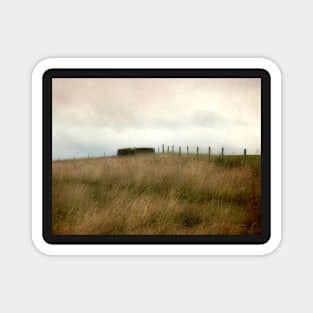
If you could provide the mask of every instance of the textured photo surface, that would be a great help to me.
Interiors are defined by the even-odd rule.
[[[255,78],[52,78],[52,231],[54,235],[251,235],[261,234],[261,79]]]

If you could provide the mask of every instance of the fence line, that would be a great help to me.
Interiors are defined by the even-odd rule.
[[[221,156],[240,155],[244,156],[247,155],[247,149],[245,148],[227,148],[223,147],[219,148],[210,146],[204,149],[204,147],[196,146],[192,149],[187,145],[184,150],[182,146],[177,146],[176,150],[174,145],[168,145],[167,147],[167,151],[163,151],[163,144],[162,146],[162,153],[167,153],[175,154],[175,153],[179,154],[179,152],[182,154],[188,154],[193,153],[197,155],[203,155],[205,154],[209,156],[209,158],[213,156]],[[251,151],[250,155],[260,155],[260,154],[257,148],[255,151]],[[160,148],[155,148],[156,153],[161,153],[161,152]]]
[[[203,150],[201,151],[200,147],[196,145],[194,152],[198,160],[200,155],[204,155],[207,154],[209,162],[212,161],[212,157],[215,156],[219,156],[221,160],[226,156],[241,156],[243,157],[242,161],[244,165],[245,164],[247,160],[247,149],[245,148],[241,149],[235,148],[230,149],[233,153],[225,153],[225,149],[224,147],[218,148],[212,148],[210,145],[207,149],[207,152],[204,153]],[[175,146],[171,144],[171,150],[169,144],[167,147],[167,154],[175,154]],[[184,154],[183,150],[181,146],[178,146],[176,153],[180,156]],[[191,150],[189,145],[186,146],[186,148],[185,152],[187,155],[192,154],[192,150]],[[164,155],[164,144],[162,144],[162,152]],[[258,153],[252,153],[251,155],[261,155]],[[160,153],[160,149],[158,148],[157,147],[158,154]],[[236,149],[236,153],[234,153],[234,152]]]
[[[188,155],[194,153],[198,160],[200,155],[207,155],[210,162],[213,156],[219,156],[222,160],[226,156],[243,156],[243,163],[245,164],[247,160],[247,148],[241,149],[236,149],[238,148],[229,149],[233,152],[236,150],[237,153],[225,153],[224,147],[219,148],[208,146],[206,152],[198,146],[191,150],[188,144],[185,148],[185,152]],[[175,146],[171,144],[171,150],[169,144],[167,147],[167,154],[174,154],[176,153],[180,156],[184,155],[184,151],[180,145],[175,152]],[[163,143],[161,148],[154,149],[156,154],[166,154],[165,147]],[[107,155],[104,151],[103,154],[104,155],[92,156],[89,154],[86,155],[85,158],[89,159],[92,158],[97,158],[102,157],[113,156],[115,155]],[[77,158],[76,156],[71,157],[60,158],[60,156],[52,161],[71,160],[76,160]],[[251,153],[251,155],[260,155],[258,152],[256,153]],[[85,157],[78,157],[79,159]]]

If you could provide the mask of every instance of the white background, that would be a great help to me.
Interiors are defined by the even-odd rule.
[[[311,121],[313,53],[310,43],[312,24],[310,1],[289,2],[283,1],[189,1],[57,1],[2,1],[0,5],[1,58],[0,93],[0,134],[1,152],[0,156],[1,198],[0,223],[1,241],[0,285],[1,291],[0,312],[9,312],[240,312],[313,311],[311,296],[313,254],[311,241],[313,213],[310,184],[312,179],[311,142],[312,125]],[[31,242],[31,70],[40,59],[54,56],[99,56],[103,57],[136,56],[244,57],[249,56],[270,58],[280,66],[283,78],[283,233],[281,245],[273,254],[259,257],[48,257],[38,252]]]

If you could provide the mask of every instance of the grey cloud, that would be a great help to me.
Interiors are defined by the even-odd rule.
[[[192,117],[192,122],[197,125],[206,127],[210,128],[214,128],[218,126],[220,126],[228,122],[230,122],[229,119],[228,119],[217,113],[213,111],[203,111],[205,110],[199,111],[199,110],[195,112],[194,113]]]
[[[100,80],[86,79],[60,79],[53,82],[53,154],[55,158],[74,155],[98,154],[102,156],[103,152],[110,154],[115,154],[118,147],[128,146],[149,145],[157,147],[163,143],[167,145],[197,145],[204,149],[209,145],[219,147],[223,145],[238,149],[243,147],[260,148],[260,84],[259,80],[205,79],[136,79],[104,79]]]

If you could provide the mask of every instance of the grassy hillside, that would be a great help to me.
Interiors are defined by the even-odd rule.
[[[207,156],[182,155],[151,155],[82,159],[53,162],[53,182],[52,199],[53,233],[58,234],[255,234],[260,232],[260,211],[261,207],[260,194],[260,164],[258,156],[248,156],[246,165],[242,166],[242,159],[238,157],[215,158],[212,162],[208,162]]]

